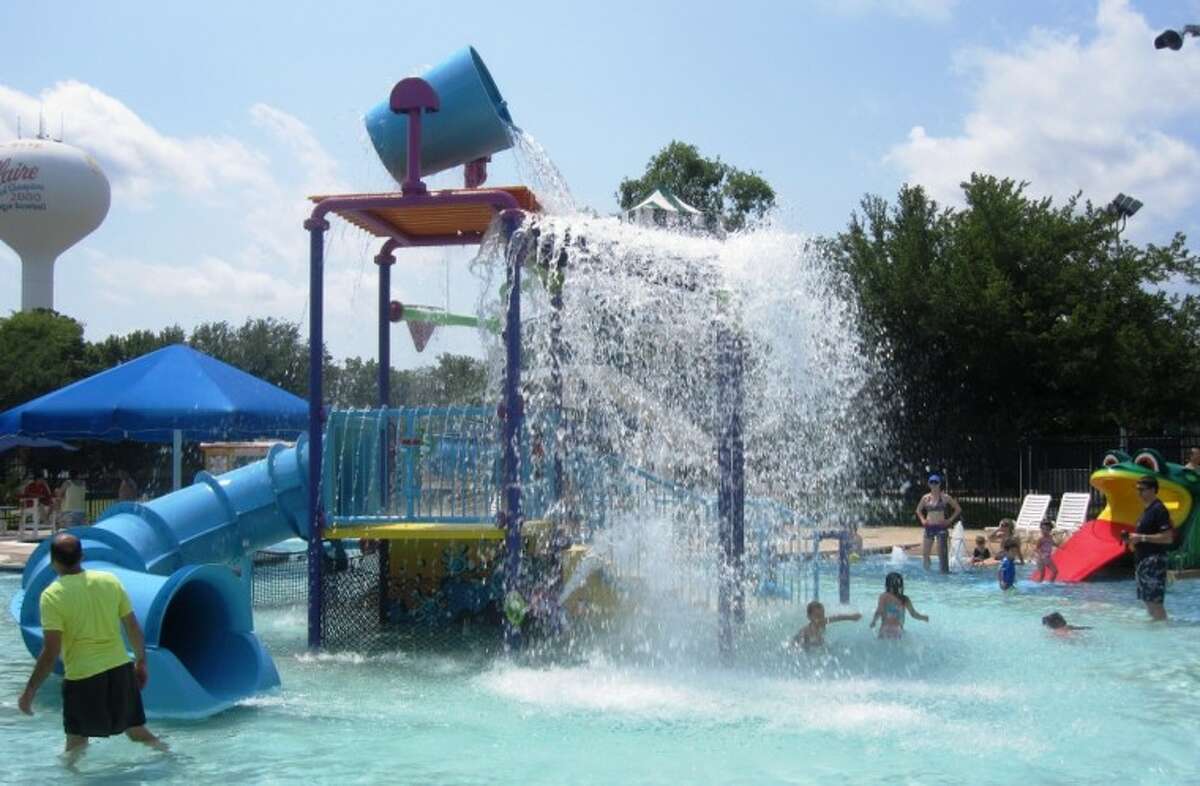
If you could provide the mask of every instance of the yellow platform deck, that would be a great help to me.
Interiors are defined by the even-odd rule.
[[[504,192],[513,198],[521,209],[527,212],[539,212],[542,208],[533,192],[523,186],[499,186],[476,189],[448,189],[429,192],[430,204],[404,205],[401,201],[402,195],[398,193],[374,194],[315,195],[308,198],[315,203],[332,198],[346,200],[347,204],[334,210],[336,214],[367,232],[380,237],[400,236],[416,239],[461,235],[476,238],[486,232],[497,212],[495,208],[482,202],[477,204],[437,203],[437,197],[460,197],[473,196],[484,198],[488,192]],[[377,201],[394,197],[398,204],[394,206],[366,205],[371,200]],[[364,202],[364,206],[360,208],[353,206],[356,201]]]
[[[324,535],[330,539],[343,539],[354,538],[378,540],[486,541],[503,541],[505,531],[490,523],[402,522],[398,521],[348,527],[344,526],[326,528]],[[550,525],[546,520],[533,519],[525,521],[522,533],[528,536],[540,534]]]

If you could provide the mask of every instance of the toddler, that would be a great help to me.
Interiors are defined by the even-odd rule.
[[[992,556],[986,545],[986,539],[982,534],[975,537],[975,546],[971,561],[972,565],[979,565],[990,561]]]
[[[1015,568],[1016,562],[1019,557],[1019,541],[1015,538],[1009,537],[1003,544],[1005,553],[998,571],[998,582],[1001,590],[1006,591],[1012,588],[1015,583]]]

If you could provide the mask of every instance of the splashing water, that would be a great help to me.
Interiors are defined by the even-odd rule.
[[[546,211],[553,214],[571,214],[579,210],[566,180],[543,146],[531,134],[512,124],[510,131],[517,168],[523,180],[530,183]]]
[[[743,405],[748,587],[752,589],[780,566],[781,554],[809,550],[797,544],[815,531],[845,527],[855,518],[862,460],[886,451],[886,434],[868,391],[881,363],[858,339],[856,312],[832,263],[805,237],[766,226],[719,239],[667,231],[577,214],[533,217],[521,231],[537,240],[522,276],[523,382],[528,427],[566,466],[564,510],[560,511],[609,563],[609,571],[637,587],[633,631],[624,623],[622,649],[678,651],[690,657],[713,648],[716,557],[717,436],[721,421],[722,352],[733,337],[744,349]],[[483,280],[480,316],[500,320],[503,306],[495,297],[505,274],[503,245],[495,238],[484,244],[472,270]],[[495,336],[483,336],[495,390],[503,377],[503,347]]]

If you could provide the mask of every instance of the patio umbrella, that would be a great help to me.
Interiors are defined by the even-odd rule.
[[[181,457],[183,440],[248,439],[263,437],[293,439],[307,426],[308,410],[306,401],[269,383],[184,345],[172,345],[99,373],[0,414],[0,437],[29,437],[59,440],[69,439],[122,440],[173,444],[173,487],[181,486]]]

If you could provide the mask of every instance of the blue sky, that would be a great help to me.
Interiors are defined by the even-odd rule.
[[[864,192],[893,196],[902,182],[924,183],[939,200],[955,203],[958,183],[974,169],[1029,180],[1034,193],[1063,197],[1078,191],[1100,203],[1125,190],[1147,203],[1126,231],[1138,242],[1165,242],[1176,229],[1200,238],[1200,39],[1178,52],[1156,52],[1149,42],[1159,30],[1200,21],[1200,2],[1061,1],[970,3],[947,0],[815,0],[804,3],[411,3],[362,1],[340,10],[325,2],[0,4],[6,66],[0,73],[0,142],[14,137],[18,114],[28,131],[42,106],[52,131],[63,117],[67,141],[92,151],[114,183],[113,208],[101,229],[59,258],[55,305],[86,324],[89,338],[170,324],[271,315],[303,321],[306,311],[304,194],[322,191],[387,189],[390,182],[365,140],[359,117],[397,81],[468,43],[477,47],[509,103],[514,119],[547,148],[581,204],[613,212],[615,186],[671,139],[683,139],[738,166],[760,171],[779,192],[779,225],[794,232],[839,232]],[[350,229],[331,232],[328,337],[335,355],[374,353],[372,242]],[[475,301],[463,251],[404,254],[396,274],[399,299],[469,309]],[[445,331],[418,357],[402,339],[398,365],[426,362],[438,351],[472,351],[476,339],[467,332]],[[18,307],[19,270],[15,255],[0,249],[0,314]],[[509,153],[493,164],[493,184],[520,177]]]

